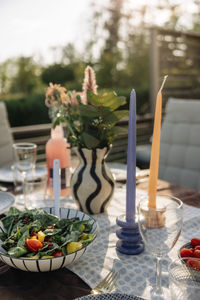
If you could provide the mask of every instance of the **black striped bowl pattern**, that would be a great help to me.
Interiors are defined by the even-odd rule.
[[[73,253],[64,256],[52,258],[40,259],[36,259],[16,258],[10,257],[6,252],[1,246],[1,240],[0,243],[0,259],[6,264],[10,266],[24,271],[37,272],[47,272],[55,270],[60,269],[68,265],[72,264],[76,261],[83,255],[87,252],[88,248],[93,244],[98,232],[98,223],[90,216],[80,211],[74,209],[60,208],[60,218],[71,218],[78,217],[82,220],[86,220],[90,218],[92,219],[92,229],[91,233],[93,233],[95,237],[91,243],[79,250]],[[42,208],[48,213],[54,214],[54,208]],[[0,221],[1,225],[1,231],[2,229],[2,224]]]
[[[112,198],[114,191],[115,185],[115,181],[111,172],[109,168],[105,162],[105,159],[110,149],[106,147],[102,149],[88,149],[84,148],[80,149],[74,148],[80,160],[80,164],[74,172],[71,179],[71,188],[72,196],[74,200],[77,204],[80,210],[90,214],[97,214],[105,212]]]

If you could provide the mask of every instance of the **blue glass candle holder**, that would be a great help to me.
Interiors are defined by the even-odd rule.
[[[124,254],[131,255],[136,255],[142,253],[144,250],[144,243],[143,243],[141,235],[140,235],[137,221],[133,220],[129,221],[126,220],[126,215],[122,215],[117,218],[116,223],[121,228],[117,229],[116,234],[119,239],[117,242],[116,247],[118,251]]]

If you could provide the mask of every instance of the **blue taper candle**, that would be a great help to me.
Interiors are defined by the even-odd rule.
[[[127,162],[127,172],[126,195],[126,215],[122,215],[117,218],[117,224],[120,228],[117,229],[116,234],[119,239],[117,242],[116,247],[119,252],[130,255],[135,255],[140,253],[144,251],[144,244],[140,235],[137,220],[135,219],[136,185],[136,94],[134,89],[133,89],[130,96],[129,113],[128,141]]]
[[[133,222],[133,221],[135,217],[135,208],[136,186],[136,94],[134,88],[131,92],[130,98],[129,111],[129,117],[128,138],[128,143],[127,164],[127,174],[126,193],[126,221],[129,222]]]

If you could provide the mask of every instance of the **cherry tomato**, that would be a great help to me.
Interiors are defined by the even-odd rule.
[[[200,258],[200,250],[196,249],[198,250],[194,250],[194,257]]]
[[[180,250],[180,253],[181,257],[193,257],[194,256],[193,249],[184,248]]]
[[[41,242],[39,240],[35,239],[26,239],[26,245],[29,250],[33,252],[36,252],[43,247]]]
[[[63,256],[63,254],[61,250],[57,251],[53,254],[54,257],[58,257]]]
[[[193,249],[196,250],[200,250],[200,246],[197,246]]]
[[[200,270],[200,261],[199,261],[192,259],[188,259],[186,263],[191,267],[194,268],[198,270]]]
[[[192,246],[196,246],[200,245],[200,239],[196,238],[192,238],[194,239],[191,239],[191,244]]]

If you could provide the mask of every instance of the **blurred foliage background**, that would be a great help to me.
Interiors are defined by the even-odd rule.
[[[11,126],[19,126],[45,123],[50,122],[48,115],[48,110],[45,106],[44,102],[46,89],[49,82],[58,83],[71,90],[81,91],[85,67],[90,64],[96,72],[98,89],[115,90],[118,95],[126,96],[127,100],[127,108],[131,89],[135,88],[137,95],[137,114],[144,114],[150,112],[149,97],[149,29],[154,23],[155,16],[159,15],[163,11],[168,15],[167,21],[163,22],[162,27],[170,29],[196,32],[200,32],[200,2],[197,0],[191,0],[195,8],[194,12],[190,14],[190,21],[184,22],[183,12],[176,0],[172,0],[154,1],[154,4],[143,5],[136,11],[131,11],[128,6],[124,5],[125,1],[121,0],[108,0],[106,6],[97,4],[93,1],[91,5],[92,17],[88,20],[90,31],[88,35],[89,37],[81,53],[76,51],[76,46],[70,43],[63,47],[55,47],[48,51],[53,51],[58,54],[56,60],[50,65],[44,65],[33,57],[20,57],[8,59],[0,64],[0,101],[5,101],[7,106],[8,113]],[[99,48],[98,55],[94,54],[97,47]]]

